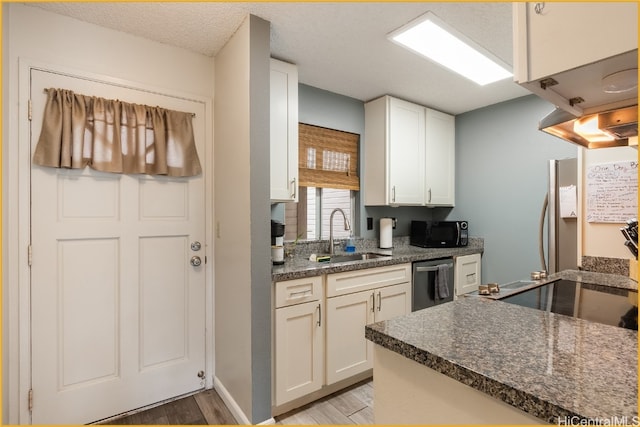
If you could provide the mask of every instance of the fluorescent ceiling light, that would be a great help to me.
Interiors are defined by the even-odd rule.
[[[456,31],[437,18],[433,13],[427,12],[426,14],[401,28],[389,34],[388,38],[404,47],[440,64],[473,81],[480,85],[486,85],[512,76],[508,66],[466,37]]]

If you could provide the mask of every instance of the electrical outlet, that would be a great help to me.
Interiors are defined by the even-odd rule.
[[[373,230],[373,218],[371,217],[367,217],[367,230]]]
[[[392,229],[396,229],[397,221],[397,219],[395,218],[391,218],[392,220]]]

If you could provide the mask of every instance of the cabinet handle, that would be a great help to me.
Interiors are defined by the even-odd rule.
[[[382,301],[381,297],[381,293],[379,290],[378,295],[378,312],[382,311],[381,310],[381,301]]]
[[[392,188],[392,202],[395,202],[396,196],[396,190],[394,185]]]
[[[428,193],[428,203],[431,203],[432,194],[431,193],[431,188],[429,188]]]
[[[375,313],[375,293],[374,291],[371,295],[372,303],[372,310],[371,308],[372,313]]]
[[[296,178],[293,178],[292,183],[292,194],[291,198],[294,199],[296,198],[297,191],[296,182]]]
[[[303,291],[291,292],[289,295],[288,300],[295,299],[299,299],[304,298],[311,295],[313,291],[309,290],[305,290]]]
[[[318,317],[317,326],[320,327],[321,327],[322,318],[321,311],[321,304],[318,304],[317,308],[318,312]]]

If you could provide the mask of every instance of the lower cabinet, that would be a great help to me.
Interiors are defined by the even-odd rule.
[[[322,277],[309,278],[276,283],[275,334],[274,346],[275,372],[275,406],[280,405],[318,390],[322,387],[324,378],[324,304],[322,296]]]
[[[411,307],[411,283],[406,283],[363,291],[327,299],[327,313],[326,368],[327,384],[331,384],[350,377],[373,367],[373,343],[364,338],[364,329],[367,324],[389,319],[396,316],[407,314]]]
[[[478,287],[481,283],[481,254],[479,253],[469,255],[459,256],[455,258],[454,285],[455,291],[455,295],[458,296],[478,290]]]
[[[373,344],[365,339],[365,325],[409,313],[411,309],[411,264],[401,264],[325,275],[308,278],[276,282],[274,296],[274,405],[278,407],[316,392],[323,393],[333,384],[362,373],[373,367]],[[333,388],[342,386],[337,383]]]
[[[406,314],[411,311],[411,263],[332,274],[327,276],[326,291],[327,318],[326,341],[326,384],[332,384],[372,368],[373,364],[372,354],[373,344],[364,338],[364,329],[367,324]]]

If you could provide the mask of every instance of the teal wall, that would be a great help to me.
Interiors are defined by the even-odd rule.
[[[538,226],[543,201],[546,193],[548,160],[577,157],[577,146],[548,135],[537,130],[538,120],[553,110],[554,106],[532,94],[524,97],[483,108],[456,116],[456,208],[397,207],[364,207],[358,198],[357,226],[358,235],[368,238],[377,238],[379,218],[387,216],[398,218],[398,224],[393,236],[408,236],[411,219],[464,219],[469,221],[471,236],[485,238],[485,252],[483,258],[483,281],[503,283],[529,277],[530,272],[540,269],[538,242]],[[361,134],[361,156],[366,147],[366,136],[364,132],[364,102],[301,84],[299,88],[299,121],[306,123]],[[366,231],[366,217],[374,218],[374,230]],[[278,217],[278,208],[276,204],[272,208],[272,216]],[[362,160],[360,173],[362,177]]]
[[[541,269],[538,245],[538,226],[547,186],[548,160],[577,157],[579,147],[537,130],[538,121],[552,110],[554,106],[532,94],[524,97],[476,110],[456,116],[456,205],[448,217],[463,218],[469,220],[470,235],[484,238],[485,250],[483,258],[483,281],[503,283],[528,278],[531,272]]]
[[[360,166],[361,188],[363,185],[363,154],[366,147],[366,140],[364,118],[364,102],[351,98],[302,84],[299,84],[299,122],[355,133],[361,135],[360,148]],[[383,207],[364,207],[359,196],[356,202],[355,227],[357,235],[368,238],[378,238],[379,219],[383,217],[393,217],[397,219],[397,226],[393,236],[408,236],[410,220],[418,218],[431,218],[434,209],[422,207],[403,207],[399,208]],[[366,230],[366,217],[373,217],[374,230]],[[272,207],[272,217],[283,216],[278,207]],[[442,212],[441,217],[447,214]]]

